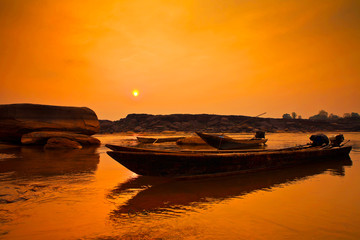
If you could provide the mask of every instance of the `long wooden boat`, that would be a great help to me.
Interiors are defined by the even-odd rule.
[[[235,153],[250,152],[271,151],[282,151],[286,149],[243,149],[225,150],[207,150],[209,149],[201,150],[180,150],[176,151],[172,150],[144,148],[135,147],[118,145],[106,144],[105,145],[106,147],[114,151],[133,152],[139,152],[170,153]],[[303,149],[305,148],[312,147],[311,145],[307,144],[305,145],[296,146],[288,148],[287,149],[290,150]]]
[[[186,137],[173,137],[161,138],[157,138],[141,137],[137,137],[137,140],[141,143],[160,143],[171,142],[175,142],[180,139],[184,138]]]
[[[274,151],[266,151],[235,153],[180,153],[140,152],[111,151],[107,152],[111,157],[133,172],[140,175],[149,176],[178,177],[182,178],[193,177],[218,176],[245,173],[280,168],[308,162],[314,162],[323,161],[330,158],[334,158],[348,156],[352,148],[351,146],[331,147],[327,148],[321,147],[314,147],[296,150],[292,149],[286,149]]]
[[[224,135],[209,134],[200,132],[196,132],[196,134],[200,136],[206,143],[215,148],[223,150],[240,149],[255,147],[262,145],[264,145],[267,141],[267,139],[263,138],[241,139],[234,139]]]
[[[147,148],[132,147],[128,146],[113,145],[111,144],[105,144],[106,147],[114,151],[118,151],[133,152],[170,152],[166,150],[151,149]]]

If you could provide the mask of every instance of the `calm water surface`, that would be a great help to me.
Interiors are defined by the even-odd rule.
[[[68,151],[45,151],[40,148],[0,146],[0,239],[202,239],[360,239],[360,133],[346,133],[345,138],[350,139],[353,149],[350,155],[351,160],[333,161],[259,173],[219,178],[175,181],[170,179],[137,176],[109,157],[104,146],[99,148]],[[308,142],[309,134],[287,134],[268,134],[268,148],[286,147]],[[136,144],[134,136],[116,135],[98,135],[102,143],[132,145]],[[175,144],[154,144],[152,148],[177,149]],[[248,135],[233,135],[239,137]]]

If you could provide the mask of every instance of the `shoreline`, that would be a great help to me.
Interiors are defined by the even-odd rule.
[[[126,132],[111,132],[113,133],[103,132],[92,135],[95,137],[97,136],[110,135],[127,135],[131,136],[135,135],[144,136],[150,136],[157,135],[172,136],[187,135],[196,134],[192,131],[185,132],[183,131],[175,132],[171,133],[157,132],[133,132],[130,131]],[[282,133],[287,134],[287,133],[291,134],[298,133],[309,133],[313,134],[321,132],[324,133],[356,133],[360,132],[360,131],[347,131],[335,130],[333,131],[286,131],[270,132],[266,132],[266,134],[278,134]],[[210,132],[215,134],[217,133],[230,134],[249,135],[253,135],[253,132]]]
[[[100,129],[99,133],[125,133],[129,132],[134,133],[159,133],[184,132],[186,133],[198,131],[213,133],[253,133],[257,131],[264,131],[268,133],[294,133],[301,132],[305,133],[316,132],[360,132],[360,119],[343,119],[322,121],[305,119],[290,119],[268,118],[262,118],[237,115],[221,115],[199,114],[181,114],[161,115],[139,114],[129,114],[127,117],[116,121],[104,120],[99,120],[100,124]]]

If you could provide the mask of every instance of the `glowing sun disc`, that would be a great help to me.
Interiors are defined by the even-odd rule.
[[[139,91],[135,89],[135,90],[132,91],[133,96],[136,97],[139,95]]]

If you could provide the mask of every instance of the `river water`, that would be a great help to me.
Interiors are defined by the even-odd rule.
[[[360,133],[346,133],[345,138],[350,140],[353,149],[350,154],[351,160],[332,161],[258,173],[224,177],[189,180],[176,180],[138,176],[125,168],[107,155],[105,147],[69,151],[49,150],[45,151],[41,148],[0,146],[0,239],[169,239],[342,239],[360,239]],[[310,133],[275,133],[267,135],[269,148],[278,148],[307,143]],[[103,144],[136,145],[135,135],[97,135]],[[152,148],[173,149],[179,148],[174,144],[153,144]],[[238,134],[234,137],[250,137]]]

